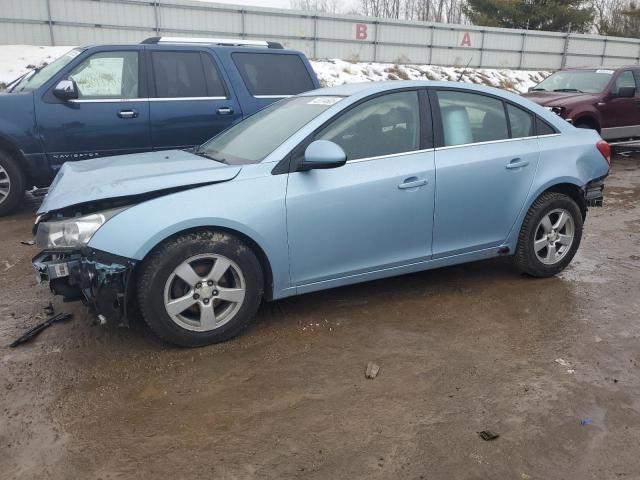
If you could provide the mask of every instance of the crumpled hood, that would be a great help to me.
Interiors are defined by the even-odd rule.
[[[577,103],[588,102],[586,103],[593,102],[598,100],[599,94],[565,92],[546,92],[536,91],[522,94],[522,96],[542,106],[569,106]]]
[[[173,150],[99,158],[74,162],[66,162],[59,171],[37,213],[41,214],[64,208],[89,202],[133,196],[163,190],[216,183],[231,180],[240,172],[242,166],[230,166],[180,150]]]

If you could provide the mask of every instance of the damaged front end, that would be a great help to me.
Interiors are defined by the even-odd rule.
[[[62,214],[39,217],[35,225],[36,244],[43,249],[32,261],[39,282],[48,281],[53,294],[64,296],[65,301],[81,300],[95,312],[101,321],[126,322],[129,285],[137,262],[133,260],[87,247],[87,245],[94,233],[107,221],[128,207],[119,207],[88,214],[80,212],[69,216]]]
[[[128,296],[130,280],[133,276],[136,261],[93,249],[84,248],[80,251],[43,251],[33,259],[33,265],[37,273],[38,280],[42,282],[47,281],[52,292],[56,295],[61,295],[66,301],[81,300],[97,314],[101,322],[108,321],[118,323],[127,323],[129,300]]]

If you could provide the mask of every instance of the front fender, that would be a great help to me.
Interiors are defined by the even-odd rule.
[[[252,176],[250,171],[255,169],[245,167],[242,174],[234,180],[184,191],[153,199],[133,206],[113,217],[96,232],[89,243],[89,247],[136,260],[143,260],[152,249],[166,239],[181,232],[196,228],[213,228],[218,227],[236,231],[250,238],[263,250],[272,269],[275,298],[281,290],[290,287],[289,278],[285,199],[287,175],[268,175]]]

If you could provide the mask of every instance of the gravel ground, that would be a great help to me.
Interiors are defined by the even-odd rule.
[[[108,479],[141,478],[480,479],[640,479],[640,237],[640,156],[616,157],[605,194],[605,207],[589,210],[582,247],[570,267],[559,277],[539,280],[522,277],[506,258],[409,275],[313,294],[264,305],[255,323],[243,336],[225,344],[192,350],[174,348],[156,340],[139,321],[129,329],[96,325],[81,305],[53,300],[57,310],[74,312],[74,320],[48,329],[29,344],[10,350],[7,343],[44,318],[43,308],[54,298],[44,286],[37,286],[30,262],[36,248],[19,244],[28,239],[38,201],[32,198],[20,213],[0,220],[0,470],[2,478]],[[381,367],[376,379],[365,379],[365,368],[371,360]],[[484,442],[476,432],[490,429],[501,437]]]

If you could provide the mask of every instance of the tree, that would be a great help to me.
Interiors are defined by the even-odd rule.
[[[536,30],[574,32],[589,32],[593,24],[594,12],[590,4],[585,0],[467,0],[467,4],[463,7],[463,11],[472,23],[477,25]]]
[[[597,14],[596,23],[596,28],[599,34],[604,35],[637,38],[640,34],[640,7],[635,1],[615,0],[598,0],[595,5]]]

